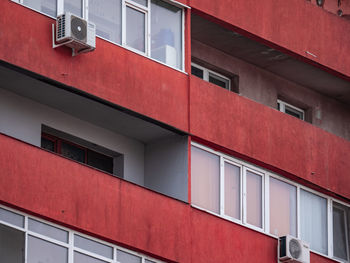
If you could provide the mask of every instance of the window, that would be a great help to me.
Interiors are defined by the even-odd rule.
[[[99,147],[99,149],[103,151],[103,150],[108,151],[111,155],[106,154],[92,149],[87,147],[89,144],[93,147],[98,147],[91,143],[85,142],[85,146],[80,145],[72,141],[75,137],[59,132],[62,135],[67,138],[60,137],[46,133],[42,133],[41,142],[41,147],[45,149],[59,154],[63,156],[78,162],[83,163],[108,173],[114,174],[114,159],[123,158],[121,154],[112,152],[112,151]],[[72,139],[70,140],[66,138]],[[121,176],[120,174],[117,175]]]
[[[350,246],[349,242],[350,230],[350,205],[341,202],[283,178],[265,170],[227,155],[208,148],[196,143],[192,142],[191,153],[191,182],[192,206],[206,211],[261,232],[278,237],[289,234],[309,243],[312,251],[331,257],[346,263],[350,263]]]
[[[301,190],[300,195],[300,210],[301,238],[309,243],[311,248],[312,249],[321,253],[326,254],[328,253],[328,246],[327,239],[328,241],[327,230],[327,199],[314,194],[304,190]]]
[[[182,70],[184,66],[184,32],[184,15],[182,4],[170,4],[161,0],[12,0],[55,18],[58,15],[66,11],[82,17],[96,24],[96,35],[107,40],[128,48],[136,52],[154,59],[169,66]],[[218,83],[221,81],[220,76],[214,74],[211,80]]]
[[[269,184],[269,195],[270,199],[269,203],[270,207],[270,233],[276,236],[283,236],[289,234],[293,236],[297,236],[297,205],[296,207],[297,199],[297,188],[292,185],[272,177],[270,177]]]
[[[39,262],[58,263],[111,263],[115,262],[126,263],[140,262],[161,263],[160,261],[154,259],[125,248],[119,247],[65,228],[44,221],[36,218],[12,211],[10,209],[0,206],[0,258],[1,262],[21,263],[35,263]],[[19,221],[28,222],[28,224],[17,225]],[[26,254],[27,260],[24,260]],[[73,257],[67,256],[72,254]]]
[[[264,174],[256,170],[245,167],[231,160],[227,159],[218,153],[202,148],[198,145],[192,145],[191,150],[191,182],[192,204],[213,213],[218,214],[228,219],[250,225],[252,228],[262,229],[264,224],[263,213],[263,188]]]
[[[280,100],[277,101],[278,110],[287,114],[295,117],[299,119],[304,120],[305,118],[305,114],[304,110],[301,109],[287,103]]]
[[[349,249],[350,251],[349,242],[349,231],[350,221],[349,217],[350,213],[350,208],[335,202],[333,202],[333,217],[332,215],[333,223],[333,253],[334,257],[345,262],[349,262]]]
[[[230,79],[220,74],[203,67],[193,63],[191,65],[191,74],[216,85],[228,90],[231,90],[231,83]]]

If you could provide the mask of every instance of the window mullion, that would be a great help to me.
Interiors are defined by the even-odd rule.
[[[71,231],[67,232],[69,233],[69,238],[68,242],[69,240],[68,256],[68,263],[73,263],[74,261],[74,242],[73,237],[74,239],[74,233]]]
[[[145,51],[147,56],[151,56],[151,15],[150,0],[147,0],[147,7],[149,7],[145,10],[147,10],[145,13]]]
[[[332,213],[333,215],[332,208],[332,200],[329,198],[327,198],[327,218],[328,236],[328,243],[327,241],[328,247],[328,255],[331,257],[333,257],[333,218]]]
[[[301,223],[300,214],[300,186],[297,186],[297,238],[301,239],[301,230],[300,221]]]
[[[225,164],[224,159],[221,155],[220,158],[220,214],[223,215],[224,215],[224,209],[225,195],[224,191],[225,187],[225,179],[224,168]]]
[[[64,13],[64,0],[57,0],[57,11],[56,15],[58,16]]]
[[[122,38],[121,40],[122,46],[126,46],[126,4],[125,0],[122,0],[122,13],[121,11],[122,15]]]
[[[263,206],[263,214],[264,212],[263,218],[265,218],[264,222],[265,224],[265,231],[266,233],[270,233],[270,213],[270,209],[269,186],[269,175],[267,174],[265,174],[263,187],[264,193],[264,202],[265,206]]]
[[[24,262],[27,263],[28,261],[28,218],[26,215],[24,218],[24,227],[25,233],[24,231],[25,237],[25,241],[24,248],[25,246],[24,257]]]
[[[88,14],[89,14],[88,9],[88,0],[82,0],[82,14],[83,18],[87,20],[89,19]]]

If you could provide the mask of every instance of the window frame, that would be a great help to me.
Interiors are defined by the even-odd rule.
[[[24,213],[0,204],[0,208],[14,213],[19,215],[24,218],[24,226],[20,227],[5,221],[0,220],[0,224],[20,231],[25,234],[24,251],[25,255],[25,259],[24,263],[27,263],[28,259],[28,240],[29,236],[40,239],[47,242],[66,248],[68,252],[68,256],[67,263],[74,263],[74,252],[78,252],[90,257],[110,263],[114,263],[118,262],[116,256],[117,258],[117,250],[120,250],[141,258],[141,263],[143,263],[147,260],[157,263],[165,263],[159,260],[140,253],[96,238],[71,229],[42,219],[41,218]],[[68,237],[68,241],[64,242],[36,232],[29,229],[29,219],[32,219],[47,225],[67,232]],[[80,236],[93,241],[112,248],[112,259],[103,256],[93,252],[78,247],[74,245],[75,236]]]
[[[219,73],[202,66],[201,66],[197,64],[192,62],[191,65],[191,67],[195,67],[203,71],[203,80],[208,82],[214,85],[218,86],[227,90],[232,91],[231,84],[232,86],[231,79],[226,76],[223,75]],[[210,74],[215,78],[219,80],[221,80],[215,77],[216,76],[223,79],[227,81],[227,87],[222,87],[209,81],[209,78]],[[201,77],[195,76],[199,78]]]
[[[174,0],[160,0],[170,4],[177,7],[181,10],[181,59],[179,68],[172,66],[151,57],[151,0],[147,0],[147,7],[137,3],[132,0],[121,0],[121,19],[122,23],[121,28],[121,44],[112,41],[96,34],[96,36],[106,41],[131,51],[142,56],[183,73],[185,73],[185,16],[185,9],[190,9],[190,7]],[[126,5],[138,11],[142,12],[146,12],[145,19],[145,53],[139,50],[126,45]],[[56,17],[51,16],[24,4],[24,0],[10,0],[34,11],[54,19],[58,16],[64,13],[64,0],[56,0]],[[89,0],[81,0],[82,6],[82,11],[83,19],[89,20]]]
[[[347,207],[349,210],[349,214],[350,212],[350,206],[346,205],[335,200],[332,200],[332,207],[331,216],[333,220],[333,208],[335,207],[340,210],[344,211],[345,223],[345,236],[347,247],[346,245],[347,255],[347,260],[345,261],[343,259],[337,258],[337,257],[333,255],[333,259],[334,258],[342,262],[347,262],[346,263],[350,262],[350,250],[349,245],[350,247],[349,238],[349,228],[350,226],[346,223],[349,222],[348,214],[346,210],[342,207],[338,205],[341,205]],[[333,231],[332,234],[331,238],[333,239],[334,235],[333,237]],[[333,246],[332,253],[334,253],[334,248]],[[333,240],[333,244],[334,244],[334,240]],[[333,221],[332,224],[333,226]]]
[[[191,203],[190,206],[211,214],[256,231],[267,235],[276,239],[279,237],[270,233],[270,210],[269,203],[270,199],[269,190],[269,179],[271,177],[296,187],[296,228],[297,238],[301,238],[300,215],[300,191],[301,189],[310,193],[314,194],[327,200],[327,236],[328,254],[324,254],[320,252],[310,249],[311,252],[331,259],[337,262],[344,263],[349,263],[350,261],[346,261],[334,257],[333,252],[333,203],[337,203],[350,209],[350,204],[344,202],[340,200],[319,192],[281,176],[268,170],[226,154],[203,145],[194,141],[191,141],[191,146],[197,147],[197,148],[219,156],[222,161],[220,167],[220,213],[220,214],[205,209]],[[253,225],[247,224],[243,220],[238,220],[222,213],[221,211],[224,211],[224,204],[221,200],[225,193],[221,193],[224,188],[224,180],[222,180],[222,172],[224,168],[222,164],[225,162],[241,167],[241,178],[244,178],[243,169],[251,170],[255,173],[257,172],[264,175],[262,185],[263,190],[262,194],[263,198],[263,209],[262,213],[263,219],[263,227],[259,228]],[[241,212],[244,215],[246,207],[241,206]],[[347,248],[350,244],[350,237],[348,237],[347,243],[348,241]],[[242,200],[243,192],[241,192],[241,202]],[[350,229],[350,224],[346,226]]]
[[[60,137],[46,133],[47,132],[42,132],[41,134],[41,138],[44,138],[54,142],[54,146],[55,148],[54,152],[51,151],[40,146],[42,150],[43,149],[50,152],[57,154],[62,157],[66,158],[72,161],[76,162],[80,164],[86,165],[93,168],[106,173],[111,174],[115,176],[119,175],[114,174],[114,157],[109,155],[108,154],[97,151],[84,146],[77,144],[76,143]],[[105,156],[112,159],[113,165],[112,169],[112,173],[110,173],[106,171],[93,166],[88,163],[88,155],[89,151],[92,151]],[[84,162],[80,162],[76,160],[70,158],[62,154],[61,148],[62,142],[71,145],[80,149],[84,151]]]
[[[278,109],[279,111],[284,113],[301,120],[305,121],[305,110],[302,109],[278,99],[277,101]],[[291,109],[291,110],[296,112],[297,113],[301,113],[301,118],[296,117],[289,114],[284,111],[286,111],[286,107]]]

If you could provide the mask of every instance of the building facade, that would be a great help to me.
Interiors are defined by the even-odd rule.
[[[310,263],[350,262],[350,33],[350,2],[346,0],[267,0],[263,1],[219,0],[5,0],[0,2],[0,127],[0,263],[85,263],[236,262],[278,262],[278,237],[290,235],[307,242],[310,247]],[[56,17],[67,12],[96,24],[96,49],[81,55],[66,46],[57,46],[55,28]]]

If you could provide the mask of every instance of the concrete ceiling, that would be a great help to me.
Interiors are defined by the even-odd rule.
[[[192,23],[191,28],[192,39],[194,39],[224,52],[230,55],[238,58],[271,72],[284,78],[314,90],[327,96],[332,97],[346,104],[350,104],[350,82],[329,73],[321,69],[292,57],[286,54],[250,39],[240,34],[222,27],[215,23],[193,14],[191,18]]]
[[[123,112],[117,109],[94,100],[46,83],[40,80],[33,78],[4,66],[0,66],[0,88],[8,90],[38,102],[59,110],[75,117],[120,134],[133,138],[142,142],[146,143],[163,138],[176,134],[171,131],[152,123]]]

